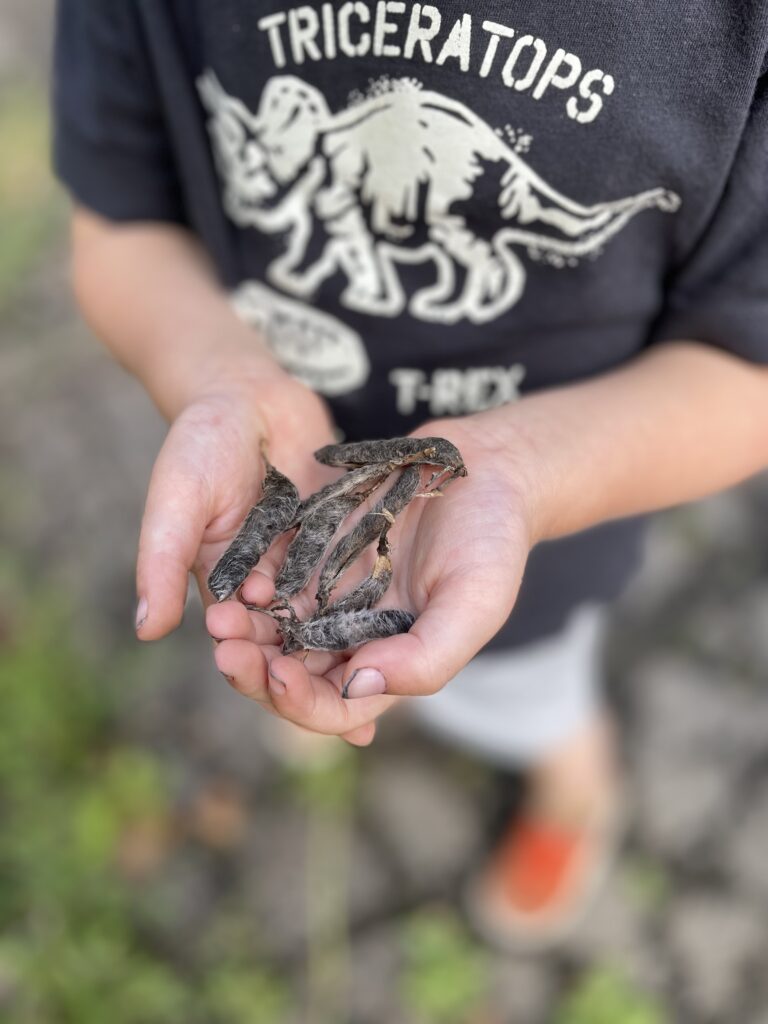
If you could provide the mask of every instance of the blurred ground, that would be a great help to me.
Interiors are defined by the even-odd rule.
[[[392,720],[370,751],[352,752],[317,774],[285,772],[265,750],[258,710],[230,691],[214,670],[196,603],[177,636],[149,649],[132,640],[133,558],[144,489],[164,428],[139,387],[103,355],[77,320],[66,287],[63,204],[44,171],[46,125],[41,87],[49,6],[40,0],[7,0],[0,13],[0,457],[0,941],[0,1020],[25,1024],[117,1024],[253,1024],[301,1021],[335,1024],[660,1024],[664,1022],[763,1024],[768,1020],[768,701],[768,480],[656,519],[644,572],[617,607],[608,656],[611,691],[624,731],[634,815],[624,853],[594,912],[567,949],[552,957],[510,959],[485,949],[465,931],[456,908],[462,877],[494,806],[499,785],[485,768],[427,741],[404,721]]]

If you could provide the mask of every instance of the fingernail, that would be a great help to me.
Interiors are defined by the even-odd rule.
[[[277,676],[273,671],[271,667],[269,670],[269,676],[268,685],[269,689],[277,695],[280,696],[284,695],[287,691],[287,687],[284,681]]]
[[[136,608],[135,627],[137,631],[140,630],[146,621],[148,613],[148,602],[146,597],[141,597]]]
[[[342,698],[351,699],[383,694],[386,692],[386,679],[379,670],[371,668],[363,668],[355,671],[342,689]]]

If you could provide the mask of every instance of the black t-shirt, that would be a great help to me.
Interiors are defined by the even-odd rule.
[[[768,11],[763,0],[684,0],[637,4],[624,0],[560,0],[556,3],[354,0],[285,6],[269,0],[120,0],[59,0],[54,89],[56,170],[79,202],[116,221],[159,219],[185,224],[201,236],[242,315],[261,327],[282,365],[326,396],[346,437],[402,435],[434,416],[469,414],[551,385],[579,380],[624,363],[647,346],[680,337],[714,344],[749,360],[768,362]],[[496,643],[515,644],[557,629],[576,602],[614,596],[638,559],[642,528],[628,519],[534,550],[518,607]]]

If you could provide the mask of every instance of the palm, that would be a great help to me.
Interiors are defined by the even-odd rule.
[[[203,527],[194,568],[205,602],[210,601],[204,582],[211,569],[233,538],[251,506],[258,500],[264,473],[260,447],[261,438],[269,437],[269,459],[296,483],[302,494],[308,494],[328,480],[329,472],[311,458],[313,447],[333,439],[330,423],[323,403],[299,384],[288,382],[281,391],[284,407],[296,410],[293,416],[282,414],[279,420],[273,405],[268,399],[256,405],[234,396],[206,401],[188,409],[174,424],[169,451],[160,455],[177,463],[182,460],[195,475],[200,494],[204,498]]]
[[[470,470],[469,478],[454,482],[440,498],[415,500],[395,529],[396,562],[392,588],[387,603],[395,602],[418,613],[424,612],[435,589],[448,584],[455,589],[456,601],[482,607],[490,622],[503,622],[512,608],[507,606],[511,596],[510,581],[519,578],[527,551],[513,492],[493,473],[493,464],[472,446],[465,444],[461,447]]]

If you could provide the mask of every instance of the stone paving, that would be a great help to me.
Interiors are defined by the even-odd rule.
[[[607,659],[610,697],[622,728],[630,799],[630,827],[621,858],[582,927],[557,954],[523,958],[487,953],[492,997],[484,1021],[543,1024],[551,1020],[570,980],[589,967],[609,965],[659,1001],[665,1020],[696,1024],[763,1024],[768,1018],[768,484],[765,478],[723,495],[655,519],[644,570],[615,609]],[[353,808],[316,820],[278,784],[282,772],[265,743],[260,712],[229,691],[214,671],[195,600],[174,639],[136,653],[146,684],[126,705],[126,730],[179,766],[190,795],[223,779],[238,795],[224,857],[227,881],[222,890],[220,855],[190,854],[164,880],[166,938],[183,949],[185,933],[205,927],[223,893],[248,908],[265,936],[269,954],[300,978],[308,917],[323,911],[306,907],[305,890],[296,881],[306,870],[307,830],[326,851],[327,885],[339,887],[351,940],[348,1020],[357,1024],[393,1024],[406,1020],[396,992],[402,967],[401,924],[417,907],[455,907],[463,878],[495,808],[501,782],[485,768],[428,740],[397,715],[371,749],[354,757],[357,792]],[[131,643],[133,554],[146,482],[164,427],[143,393],[86,335],[67,296],[63,242],[57,240],[0,320],[0,444],[4,511],[0,525],[2,547],[40,566],[46,587],[68,594],[77,609],[77,629],[104,658]]]

